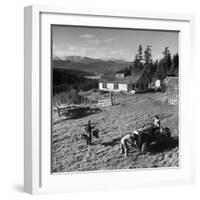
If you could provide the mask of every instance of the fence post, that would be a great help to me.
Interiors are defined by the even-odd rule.
[[[61,117],[61,112],[59,107],[57,107],[57,110],[59,118]]]
[[[113,93],[111,92],[110,94],[111,106],[113,105]]]

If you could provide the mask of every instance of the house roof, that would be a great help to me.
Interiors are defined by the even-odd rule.
[[[152,79],[152,81],[160,80],[165,81],[163,80],[170,78],[168,77],[172,77],[176,78],[177,76],[177,75],[170,73],[166,74],[160,74],[162,75],[158,74],[154,75]]]
[[[178,85],[178,81],[179,81],[178,77],[167,77],[163,80],[166,85],[168,85],[173,86]]]
[[[125,68],[126,69],[122,69],[116,72],[116,74],[123,74],[127,73],[127,69]]]
[[[176,78],[178,77],[174,74],[171,74],[169,73],[165,75],[162,79],[163,80],[169,78]]]
[[[157,77],[153,77],[152,80],[154,82],[158,80],[162,80],[161,79]]]
[[[135,72],[132,74],[123,78],[114,78],[102,79],[98,80],[101,82],[106,82],[119,83],[123,83],[130,84],[128,83],[134,84],[132,83],[137,83],[144,73],[146,73],[149,79],[150,79],[150,78],[146,72],[145,70],[140,70],[142,71]]]

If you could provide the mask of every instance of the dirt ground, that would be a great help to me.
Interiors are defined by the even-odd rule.
[[[67,118],[65,115],[58,119],[57,112],[53,111],[52,134],[52,172],[66,172],[83,171],[100,170],[123,169],[143,168],[166,167],[178,167],[179,163],[178,126],[178,105],[167,105],[161,101],[162,95],[161,93],[147,93],[145,94],[138,94],[131,96],[120,97],[116,98],[116,105],[102,108],[102,110],[92,110],[92,112],[81,112],[74,118]],[[152,143],[150,152],[144,155],[138,152],[137,149],[133,149],[133,150],[128,157],[124,157],[124,155],[120,154],[120,147],[119,143],[122,136],[129,132],[134,130],[144,124],[151,121],[153,115],[159,115],[161,122],[161,126],[168,127],[170,128],[172,134],[172,138],[161,145],[153,144]],[[100,131],[100,139],[93,139],[92,144],[93,145],[87,146],[85,141],[80,138],[80,134],[84,132],[84,126],[90,119]]]

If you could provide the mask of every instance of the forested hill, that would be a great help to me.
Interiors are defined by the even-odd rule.
[[[179,58],[178,54],[175,54],[172,56],[169,54],[163,58],[159,60],[154,61],[152,60],[146,61],[143,59],[134,60],[128,67],[124,67],[119,70],[121,70],[125,71],[128,74],[141,71],[145,69],[146,71],[149,75],[152,80],[153,80],[156,78],[162,79],[166,77],[166,75],[180,76],[179,75]]]
[[[60,93],[58,92],[68,91],[72,89],[83,90],[88,90],[92,88],[97,88],[98,86],[98,84],[96,80],[87,79],[83,76],[87,76],[94,75],[94,74],[77,70],[72,70],[55,68],[54,70],[53,68],[53,94]]]

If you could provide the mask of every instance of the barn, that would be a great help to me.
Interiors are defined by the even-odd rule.
[[[151,84],[150,84],[152,89],[156,89],[154,90],[157,91],[161,90],[161,84],[162,82],[160,81],[162,80],[156,77],[152,79]]]
[[[113,92],[119,92],[121,91],[129,93],[133,93],[145,91],[150,87],[151,80],[146,70],[142,70],[140,71],[131,73],[130,75],[127,75],[125,72],[121,71],[116,72],[115,77],[112,78],[102,79],[99,80],[99,89],[101,90]]]
[[[167,97],[167,103],[170,104],[178,104],[179,88],[178,79],[179,81],[178,77],[169,75],[165,77],[162,82],[163,92],[165,92],[165,93]]]

